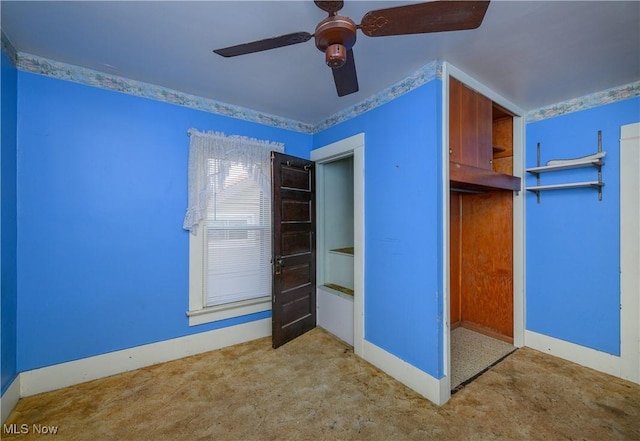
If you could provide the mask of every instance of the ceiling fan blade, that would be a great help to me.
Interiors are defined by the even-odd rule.
[[[277,48],[305,42],[311,39],[313,35],[306,32],[298,32],[252,42],[215,50],[212,52],[225,57],[231,57],[253,53]]]
[[[342,1],[316,1],[314,0],[314,3],[321,9],[329,13],[329,14],[336,13],[341,9],[342,9],[344,2]]]
[[[371,11],[364,16],[360,28],[364,34],[371,37],[412,34],[474,29],[480,26],[491,1],[435,1]]]
[[[345,63],[342,67],[332,69],[337,92],[340,97],[354,93],[359,90],[353,51],[354,50],[350,49],[347,52],[347,57]]]

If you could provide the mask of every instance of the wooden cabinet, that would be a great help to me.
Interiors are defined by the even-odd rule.
[[[457,192],[459,184],[454,177],[460,179],[477,178],[473,183],[483,187],[504,180],[506,189],[511,184],[505,179],[516,180],[519,188],[519,179],[513,177],[513,117],[492,102],[492,112],[488,118],[491,126],[490,147],[493,157],[492,170],[481,169],[476,165],[461,165],[451,160],[450,176],[452,181],[450,197],[450,231],[449,240],[450,262],[450,317],[451,329],[460,326],[509,342],[513,341],[513,195],[511,191],[489,191],[479,194]],[[460,171],[469,171],[467,175],[455,174]],[[450,121],[460,117],[451,113]],[[463,180],[464,185],[469,184],[470,180]],[[478,187],[464,187],[472,190]],[[486,178],[493,176],[491,182]]]
[[[469,88],[454,78],[450,78],[450,119],[449,124],[450,132],[449,137],[450,161],[461,164],[488,170],[492,170],[492,100]]]
[[[488,98],[463,84],[451,76],[449,82],[449,141],[450,161],[449,174],[452,188],[474,190],[521,190],[521,178],[512,176],[512,172],[506,173],[503,169],[495,164],[496,158],[512,157],[512,148],[498,145],[495,149],[496,133],[505,134],[512,138],[513,129],[512,116],[501,109]],[[496,120],[500,120],[499,127],[496,132]]]

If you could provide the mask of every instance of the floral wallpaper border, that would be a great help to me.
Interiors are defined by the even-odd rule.
[[[547,106],[527,112],[526,119],[526,123],[534,122],[567,114],[607,104],[640,96],[640,81],[639,81],[598,92]]]
[[[263,124],[279,128],[292,130],[304,133],[313,133],[314,125],[265,113],[242,107],[228,104],[214,100],[184,93],[160,86],[105,73],[82,67],[68,64],[29,54],[18,52],[17,68],[24,71],[82,84],[142,97],[244,120]]]
[[[308,134],[313,134],[353,118],[391,101],[434,79],[442,79],[443,62],[439,60],[432,61],[402,80],[363,100],[315,124],[307,123],[221,102],[211,99],[188,94],[163,87],[56,61],[22,52],[17,52],[4,33],[0,33],[2,49],[20,70],[78,83],[133,95],[235,118]],[[623,100],[640,96],[640,81],[624,85],[532,110],[526,113],[526,122],[534,122]]]
[[[309,134],[313,134],[384,104],[408,92],[433,79],[442,75],[442,63],[438,61],[429,63],[405,79],[358,103],[316,124],[311,124],[261,112],[250,109],[176,91],[171,89],[89,69],[25,53],[18,52],[14,60],[18,69],[28,72],[133,95],[244,120]]]
[[[17,52],[9,40],[4,33],[5,32],[0,31],[0,42],[2,51],[5,52],[14,65],[17,65]]]
[[[321,131],[362,114],[393,100],[398,97],[436,78],[442,79],[442,61],[437,61],[432,61],[416,71],[408,77],[386,88],[372,96],[333,115],[316,125],[315,132]]]

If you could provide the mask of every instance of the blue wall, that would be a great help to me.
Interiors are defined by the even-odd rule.
[[[0,189],[2,202],[0,212],[0,235],[1,239],[0,260],[1,265],[0,280],[1,291],[0,300],[0,394],[4,393],[18,373],[16,364],[17,350],[17,213],[16,178],[17,114],[17,71],[4,51],[0,51],[1,105],[0,112],[1,118],[0,125]]]
[[[528,124],[526,130],[526,165],[531,167],[536,165],[536,143],[541,142],[541,164],[552,158],[567,158],[583,156],[597,151],[597,131],[602,129],[603,149],[607,153],[602,171],[605,184],[602,201],[598,201],[596,189],[562,190],[543,192],[539,205],[534,194],[528,193],[526,202],[526,329],[616,355],[620,355],[620,215],[619,146],[620,126],[640,121],[640,97]],[[592,180],[597,179],[597,171],[593,168],[546,173],[541,176],[542,184]],[[527,176],[527,185],[535,185],[535,177]]]
[[[441,80],[432,81],[380,107],[312,136],[18,71],[2,56],[2,390],[18,372],[266,317],[268,313],[194,327],[188,327],[188,233],[181,229],[186,203],[187,129],[191,127],[284,142],[288,153],[306,158],[311,150],[364,131],[365,135],[365,290],[365,339],[433,376],[442,378],[442,225]],[[535,143],[542,142],[542,159],[579,156],[595,151],[597,129],[603,130],[606,157],[604,199],[600,203],[594,190],[568,190],[543,193],[540,205],[532,194],[527,194],[527,329],[618,355],[619,351],[619,127],[640,119],[640,98],[527,124],[527,166],[535,165]],[[545,183],[594,177],[594,170],[575,170],[542,176]]]
[[[382,106],[321,132],[314,137],[314,149],[361,132],[365,133],[365,275],[365,339],[437,378],[442,376],[442,238],[441,95],[442,81],[434,80]]]
[[[187,201],[188,129],[213,130],[285,143],[287,153],[308,158],[312,136],[24,72],[19,72],[18,219],[18,284],[20,296],[18,307],[18,370],[22,371],[262,318],[270,316],[265,313],[189,328],[185,312],[188,308],[188,232],[181,229]]]

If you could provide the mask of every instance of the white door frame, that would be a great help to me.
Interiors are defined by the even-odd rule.
[[[620,263],[621,267],[620,294],[620,332],[621,352],[620,377],[640,384],[640,323],[638,319],[640,315],[640,188],[640,122],[621,126],[620,153]]]
[[[524,186],[524,151],[525,139],[524,110],[517,106],[449,63],[444,62],[442,72],[442,163],[443,239],[443,283],[444,287],[443,304],[444,327],[443,338],[443,370],[446,375],[446,381],[441,381],[441,387],[446,389],[439,392],[445,403],[450,397],[451,360],[450,337],[450,282],[449,243],[450,239],[449,220],[449,77],[452,76],[469,86],[510,112],[515,115],[513,119],[513,175],[522,178]],[[519,347],[524,346],[525,324],[525,227],[524,220],[525,216],[524,191],[515,191],[513,197],[513,296],[514,346]]]
[[[353,156],[354,180],[354,321],[354,353],[363,358],[364,332],[364,304],[365,300],[364,269],[365,244],[364,235],[364,148],[365,144],[364,132],[350,137],[311,151],[311,160],[316,163],[316,191],[322,191],[324,174],[322,168],[324,164],[340,159]],[[317,194],[316,220],[317,232],[317,244],[321,244],[323,237],[324,216],[322,216],[324,201],[320,194]],[[321,246],[317,245],[317,256],[321,256]],[[319,270],[322,266],[317,264],[316,266]]]

